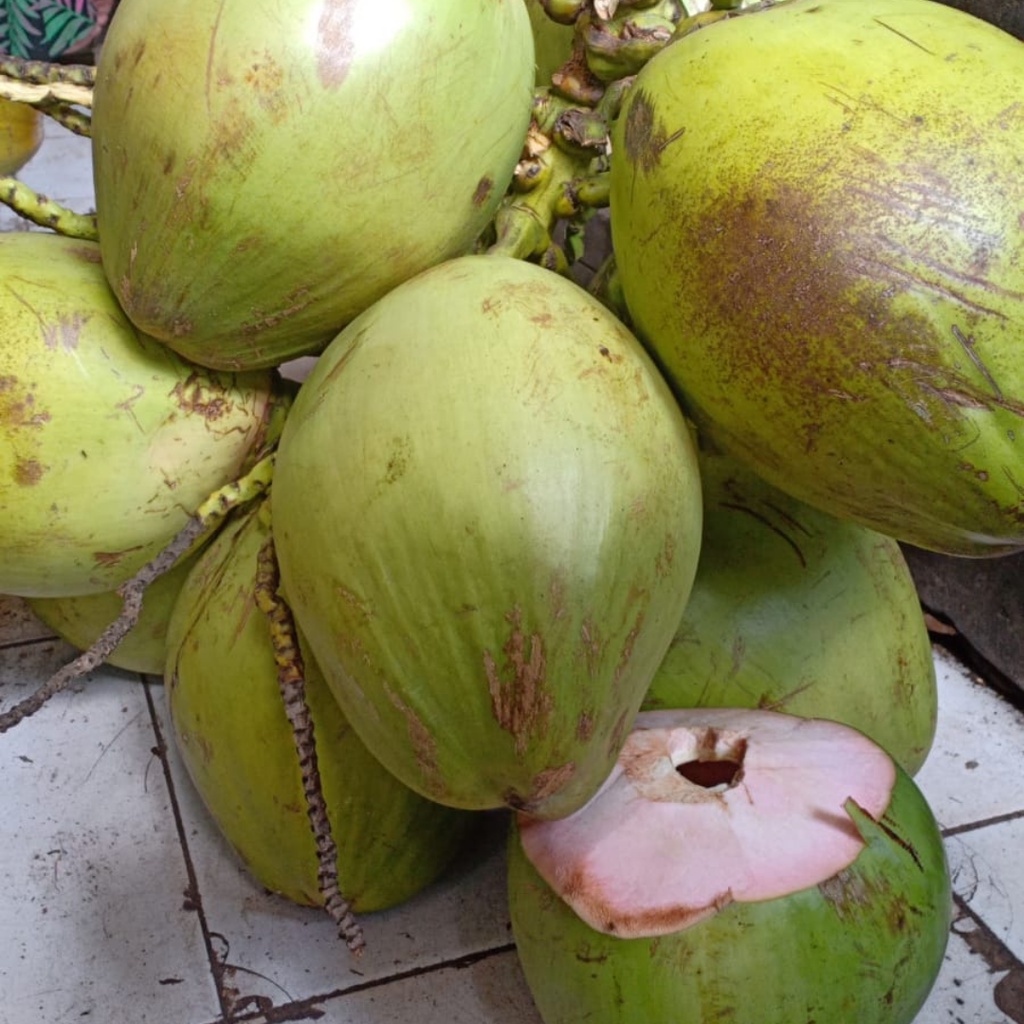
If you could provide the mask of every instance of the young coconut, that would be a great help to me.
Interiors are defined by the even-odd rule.
[[[573,24],[559,24],[549,16],[540,0],[525,0],[525,5],[529,15],[534,42],[536,71],[536,85],[541,86],[550,86],[552,75],[562,67],[572,54],[574,33]]]
[[[827,1024],[910,1024],[940,970],[951,920],[951,888],[941,837],[929,807],[909,776],[865,736],[841,724],[754,710],[695,710],[642,712],[609,779],[590,803],[565,820],[542,822],[520,815],[509,846],[509,889],[513,930],[524,973],[545,1024],[788,1024],[813,1020]]]
[[[670,392],[635,338],[600,303],[564,277],[518,259],[480,255],[449,261],[392,290],[334,340],[302,387],[282,434],[271,498],[283,588],[310,647],[347,716],[372,751],[403,781],[432,799],[469,809],[515,806],[543,816],[561,816],[584,804],[606,777],[679,621],[695,574],[702,513],[697,462],[691,434]]]
[[[130,326],[105,281],[97,244],[51,234],[15,232],[0,235],[0,592],[29,598],[79,595],[114,590],[168,545],[210,493],[241,476],[276,432],[289,400],[269,371],[240,374],[216,373],[193,366]]]
[[[0,97],[0,176],[13,175],[33,157],[43,143],[43,115],[32,106]]]
[[[1020,41],[980,20],[931,0],[791,0],[761,5],[676,38],[639,71],[614,128],[611,164],[611,225],[620,280],[636,331],[651,347],[705,436],[787,492],[822,509],[921,547],[957,554],[994,555],[1024,547],[1024,362],[1020,358],[1024,289],[1020,214],[1024,207],[1019,141],[1024,130],[1024,63]]]
[[[934,739],[937,713],[937,684],[932,649],[914,581],[897,542],[852,522],[837,519],[780,492],[727,455],[702,450],[699,455],[704,505],[703,532],[697,574],[687,607],[668,653],[656,673],[644,702],[644,709],[695,707],[750,707],[839,721],[858,729],[879,744],[911,775],[922,766]]]
[[[271,4],[237,0],[122,0],[98,61],[92,133],[99,236],[109,280],[133,323],[199,364],[235,370],[270,365],[323,348],[342,326],[401,281],[445,259],[468,251],[494,215],[519,160],[533,105],[534,55],[530,22],[521,0],[276,0]]]
[[[169,625],[165,681],[172,733],[193,783],[221,833],[260,884],[299,904],[324,905],[317,848],[307,812],[302,769],[280,691],[269,622],[257,605],[258,556],[270,532],[263,505],[233,518],[203,552],[183,585]],[[305,698],[312,721],[320,789],[336,850],[337,884],[353,911],[379,910],[409,898],[436,878],[453,857],[474,822],[473,816],[425,800],[390,775],[368,751],[341,713],[312,658],[305,654]]]

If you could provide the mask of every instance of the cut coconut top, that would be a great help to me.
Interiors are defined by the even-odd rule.
[[[520,814],[518,824],[523,851],[542,877],[593,929],[624,937],[654,936],[678,931],[711,915],[730,902],[774,899],[820,883],[852,864],[866,843],[844,806],[851,799],[876,820],[887,810],[898,770],[882,748],[852,728],[830,721],[800,718],[768,711],[694,709],[640,713],[609,778],[589,803],[566,819],[540,821]]]

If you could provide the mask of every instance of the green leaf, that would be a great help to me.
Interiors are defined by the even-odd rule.
[[[73,48],[76,44],[85,39],[94,31],[96,23],[94,19],[61,6],[51,6],[44,9],[43,18],[45,31],[44,38],[48,50],[51,56],[56,56]]]

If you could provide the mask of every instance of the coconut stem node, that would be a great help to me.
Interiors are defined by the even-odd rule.
[[[47,228],[67,237],[98,242],[97,220],[95,214],[80,214],[40,194],[13,176],[0,176],[0,201],[24,218],[39,226]]]
[[[575,107],[549,89],[539,89],[535,98],[534,114],[511,190],[496,214],[492,227],[494,235],[486,249],[487,253],[532,261],[560,273],[569,274],[571,258],[554,238],[557,225],[564,221],[582,236],[587,218],[597,209],[608,205],[609,185],[604,165],[608,144],[608,113],[621,98],[619,90],[609,90],[609,101],[594,109]]]
[[[318,766],[314,727],[306,697],[304,663],[298,643],[294,619],[290,608],[279,592],[280,577],[272,536],[268,538],[259,552],[255,590],[256,604],[268,620],[280,690],[285,712],[291,727],[298,757],[308,817],[315,841],[318,864],[318,882],[325,909],[337,926],[339,936],[355,956],[360,956],[365,948],[364,933],[340,887],[338,872],[338,853],[332,832]]]
[[[32,84],[49,84],[65,86],[76,86],[90,90],[95,85],[96,69],[94,65],[84,64],[67,64],[26,59],[7,55],[0,55],[0,75],[20,82]]]
[[[91,138],[92,121],[91,116],[78,106],[58,100],[50,100],[33,105],[42,113],[50,118],[72,133],[87,138]]]
[[[168,545],[116,591],[123,600],[122,611],[89,648],[56,672],[32,694],[0,714],[0,733],[6,732],[41,709],[47,702],[77,680],[100,666],[110,655],[139,620],[145,591],[152,582],[166,572],[203,537],[212,531],[231,510],[262,495],[269,486],[273,473],[274,455],[268,455],[258,462],[246,475],[211,494]]]

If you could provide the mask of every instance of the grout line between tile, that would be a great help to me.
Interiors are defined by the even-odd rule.
[[[494,957],[514,952],[516,948],[514,942],[501,945],[461,956],[356,983],[322,994],[315,995],[267,1009],[233,1016],[229,1015],[208,1024],[283,1024],[296,1021],[315,1020],[323,1016],[322,1005],[329,1001],[382,987],[386,985],[434,974],[450,969],[459,970],[468,968]]]
[[[198,883],[198,877],[189,849],[185,827],[167,755],[166,742],[156,709],[150,679],[140,674],[156,742],[154,753],[160,761],[186,871],[187,887],[184,892],[187,908],[197,914],[201,932],[221,1012],[216,1024],[220,1024],[229,1018],[228,1007],[223,994],[223,972],[220,960],[215,951],[212,935],[203,905]]]
[[[944,839],[979,830],[986,827],[1002,824],[1024,818],[1024,809],[980,820],[942,829],[941,833]]]
[[[37,636],[29,639],[13,640],[4,642],[0,642],[0,651],[15,650],[48,643],[52,643],[61,639],[55,634],[50,634],[43,636]]]

